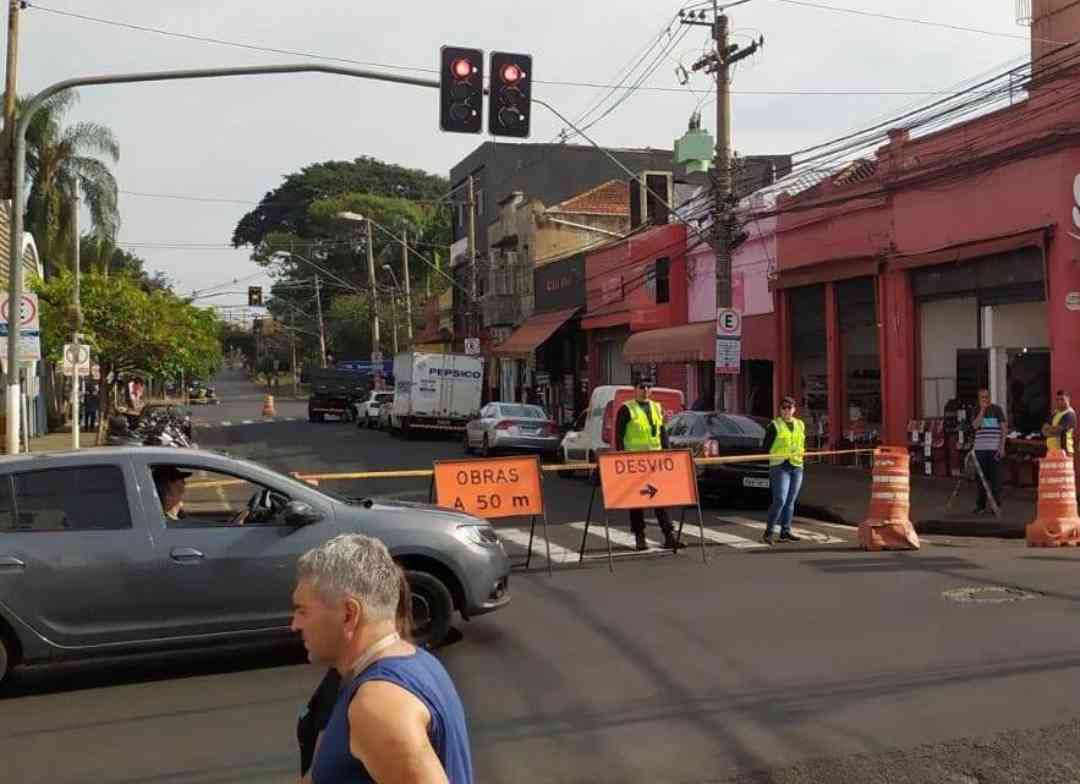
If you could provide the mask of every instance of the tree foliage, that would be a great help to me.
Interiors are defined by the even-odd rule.
[[[212,311],[199,308],[167,291],[145,291],[138,278],[127,272],[111,275],[93,271],[81,276],[80,297],[83,320],[82,332],[105,376],[111,373],[169,377],[210,375],[220,366],[222,354],[221,323]],[[63,344],[70,341],[74,328],[73,309],[73,274],[63,270],[47,281],[34,280],[31,287],[38,293],[42,311],[43,345],[49,360],[60,362]]]
[[[294,322],[301,340],[300,353],[306,356],[317,355],[317,320],[315,316],[314,276],[319,274],[330,351],[339,357],[368,355],[373,350],[370,329],[372,283],[368,273],[365,225],[336,218],[337,213],[347,210],[373,219],[372,246],[376,271],[375,288],[383,321],[380,350],[390,352],[392,341],[390,298],[404,287],[401,235],[407,230],[410,249],[409,261],[414,320],[418,320],[427,293],[437,294],[445,289],[445,279],[432,267],[436,260],[446,268],[451,232],[449,205],[441,201],[449,187],[443,178],[362,157],[352,163],[334,162],[313,165],[287,177],[285,184],[265,197],[259,207],[240,220],[233,237],[234,246],[251,245],[253,260],[274,271],[278,279],[267,302],[272,315],[285,324]],[[400,341],[404,345],[404,306],[401,300],[398,315],[401,324]]]
[[[85,272],[95,271],[105,275],[127,274],[135,278],[143,290],[149,292],[164,290],[171,290],[171,283],[166,275],[159,271],[149,275],[145,268],[146,260],[137,255],[126,251],[98,238],[91,234],[81,237],[80,250],[80,267]]]
[[[35,237],[47,276],[62,268],[70,268],[71,260],[75,196],[80,195],[90,215],[93,234],[100,242],[114,243],[119,228],[118,187],[109,165],[119,161],[119,146],[111,130],[100,124],[83,122],[64,127],[63,118],[77,100],[76,91],[68,90],[51,97],[35,114],[27,130],[26,178],[28,187],[25,228]],[[24,111],[28,98],[18,100],[17,112]]]

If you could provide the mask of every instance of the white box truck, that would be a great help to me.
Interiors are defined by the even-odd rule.
[[[421,353],[403,353],[396,356],[394,362],[395,391],[392,412],[392,426],[401,430],[406,437],[416,431],[431,430],[463,432],[466,424],[477,416],[481,406],[485,363],[481,357],[455,354]]]

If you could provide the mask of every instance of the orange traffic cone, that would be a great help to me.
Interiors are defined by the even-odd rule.
[[[920,549],[919,538],[910,520],[910,458],[906,448],[885,447],[874,450],[871,500],[868,518],[859,526],[858,537],[861,548],[868,551]]]
[[[1073,459],[1062,450],[1049,450],[1046,458],[1039,461],[1039,475],[1037,519],[1026,527],[1026,539],[1029,546],[1051,547],[1080,545],[1080,518],[1077,513],[1077,501]]]
[[[274,399],[272,395],[265,395],[262,411],[262,415],[266,417],[276,416],[275,412]]]

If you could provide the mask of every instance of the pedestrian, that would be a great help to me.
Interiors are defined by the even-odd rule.
[[[344,784],[348,782],[445,781],[451,784],[472,784],[471,752],[463,706],[448,673],[434,656],[401,638],[396,620],[400,597],[400,571],[382,541],[362,535],[340,535],[303,555],[299,560],[292,629],[301,633],[310,660],[334,667],[344,683],[317,746],[309,773],[312,784]]]
[[[301,759],[301,784],[310,784],[311,780],[309,773],[315,752],[341,691],[342,681],[341,676],[334,667],[330,667],[309,701],[305,712],[298,721],[297,736]],[[405,572],[398,568],[399,595],[395,617],[397,630],[402,640],[412,643],[413,629],[411,610],[411,592]]]
[[[662,408],[658,402],[651,400],[652,383],[639,380],[635,386],[635,398],[624,404],[618,412],[615,426],[616,448],[619,452],[656,451],[668,448],[668,435],[664,425]],[[631,531],[634,535],[636,551],[648,550],[643,509],[634,509],[629,511]],[[666,508],[654,509],[664,538],[664,548],[675,550],[677,545],[672,524]]]
[[[87,431],[97,428],[98,424],[100,401],[97,387],[88,383],[86,386],[83,401],[83,416]]]
[[[1071,405],[1071,395],[1066,390],[1058,390],[1055,399],[1055,411],[1051,417],[1050,423],[1043,426],[1042,431],[1047,440],[1047,450],[1063,450],[1072,458],[1075,453],[1075,432],[1077,428],[1077,415]]]
[[[994,505],[1000,508],[1001,502],[1001,480],[1000,461],[1004,458],[1008,428],[1007,417],[1002,408],[991,401],[991,395],[988,389],[981,389],[978,394],[979,409],[971,425],[975,431],[974,444],[974,454],[985,481],[978,481],[977,499],[973,514],[980,515],[986,513],[987,499],[987,485],[991,489]]]
[[[791,528],[795,506],[803,482],[806,435],[805,423],[796,416],[796,402],[793,396],[786,396],[781,400],[780,415],[772,420],[767,427],[763,447],[769,455],[770,468],[769,473],[772,502],[768,513],[766,530],[761,540],[768,545],[774,544],[773,530],[780,524],[779,542],[798,542],[801,538],[792,533]]]

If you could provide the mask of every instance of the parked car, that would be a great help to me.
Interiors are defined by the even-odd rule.
[[[364,400],[369,393],[371,383],[369,375],[357,371],[333,368],[313,368],[308,371],[311,387],[311,391],[308,402],[308,418],[310,423],[324,422],[327,415],[336,417],[342,421],[351,421],[358,415],[360,401]]]
[[[388,432],[393,431],[393,400],[384,402],[379,405],[378,413],[377,426],[380,430]]]
[[[587,411],[580,415],[573,429],[566,433],[560,445],[563,463],[592,463],[600,452],[615,449],[614,426],[618,410],[626,402],[634,397],[634,388],[630,386],[599,386],[593,390]],[[683,393],[679,390],[658,387],[652,390],[652,399],[660,402],[666,421],[685,408]]]
[[[714,457],[761,454],[768,419],[720,412],[683,411],[667,423],[671,448],[688,448],[698,457]],[[703,466],[698,467],[699,487],[702,494],[712,496],[755,495],[767,497],[770,487],[768,459],[760,461]]]
[[[540,406],[516,403],[492,402],[482,408],[478,418],[467,423],[464,438],[465,453],[470,454],[478,448],[485,458],[504,451],[531,452],[552,456],[557,454],[560,446],[559,428]]]
[[[302,553],[341,533],[363,533],[380,538],[405,570],[414,594],[413,613],[421,643],[433,644],[446,637],[455,610],[466,619],[496,610],[508,604],[510,563],[490,523],[474,517],[426,505],[337,496],[252,462],[200,450],[116,447],[111,449],[0,458],[0,522],[0,680],[19,664],[246,641],[296,640],[289,627],[296,560]],[[181,518],[165,517],[152,476],[164,467],[188,472]]]
[[[384,403],[393,403],[394,391],[371,391],[367,399],[359,402],[356,418],[357,428],[363,427],[374,428],[378,423],[380,406]]]

